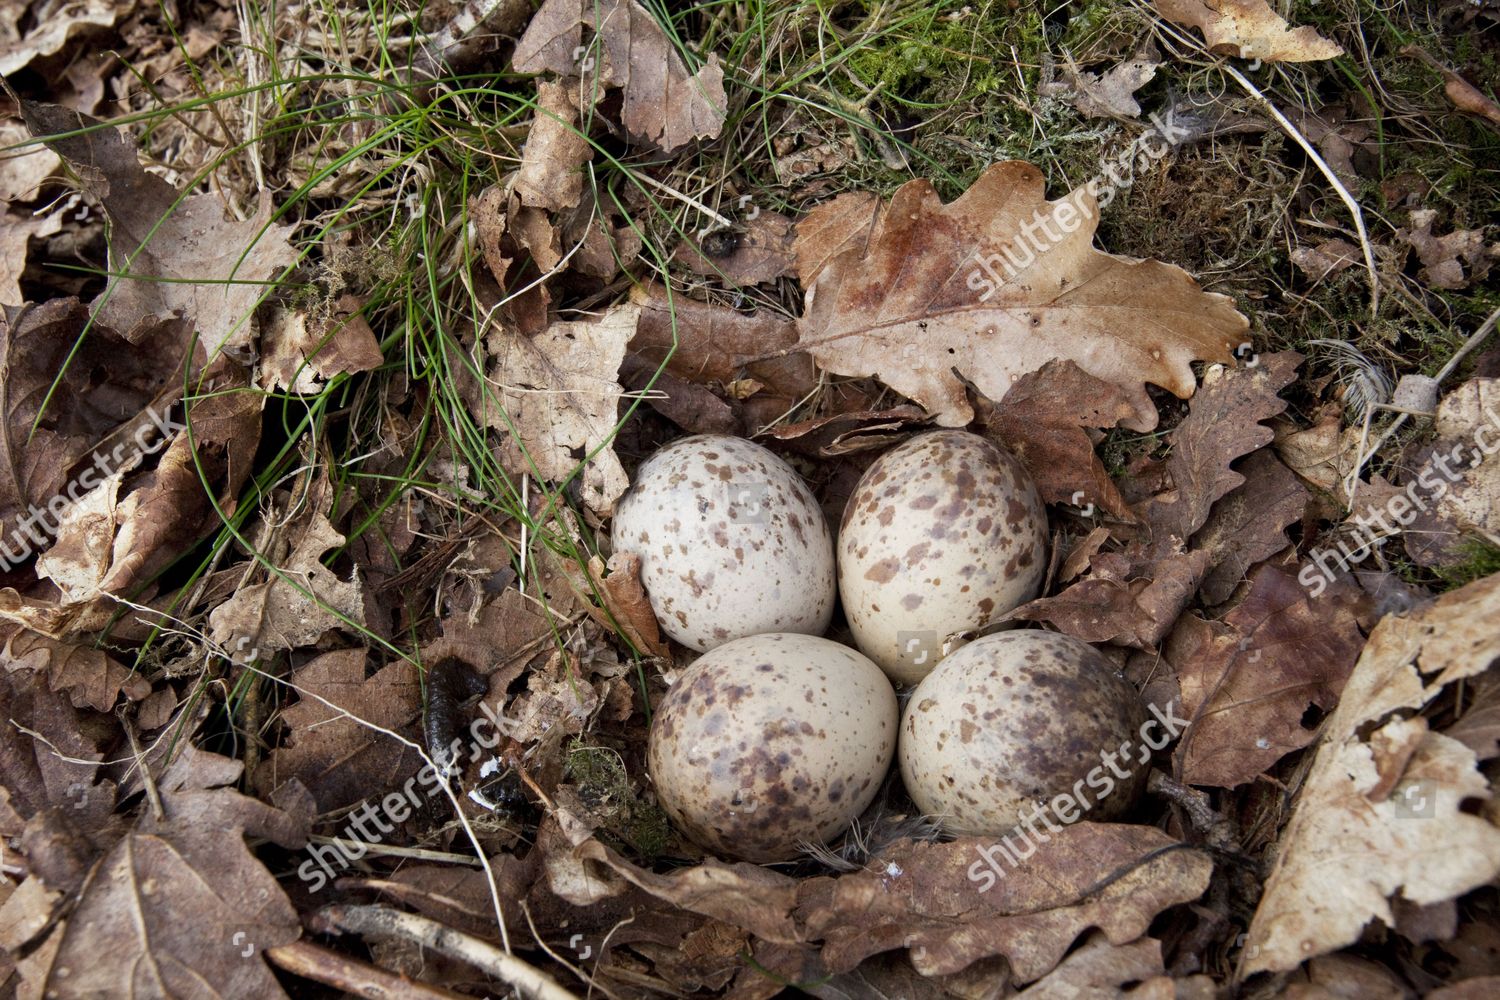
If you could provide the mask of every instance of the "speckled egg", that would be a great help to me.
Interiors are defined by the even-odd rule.
[[[786,463],[765,448],[741,438],[702,435],[681,439],[661,449],[640,466],[633,485],[617,504],[611,533],[615,552],[636,552],[641,558],[641,579],[657,618],[668,636],[702,652],[734,638],[768,632],[823,633],[830,624],[836,593],[832,538],[824,515],[809,488]]]
[[[684,835],[714,853],[759,862],[786,860],[797,855],[799,842],[823,842],[841,833],[873,800],[891,763],[897,738],[898,708],[893,689],[879,668],[858,652],[827,639],[795,633],[771,633],[736,639],[705,654],[672,686],[655,713],[649,736],[648,765],[661,807]]]
[[[879,457],[860,479],[845,509],[838,542],[839,588],[849,625],[859,648],[900,684],[914,684],[936,667],[948,635],[980,627],[1036,596],[1046,568],[1047,523],[1045,511],[1029,474],[1011,454],[976,434],[949,430],[920,435]]]
[[[1143,737],[1146,710],[1137,691],[1102,654],[1078,639],[1033,628],[985,636],[951,653],[912,692],[903,717],[898,755],[904,784],[920,811],[942,819],[947,830],[960,834],[1004,836],[1035,811],[1058,826],[1086,818],[1106,822],[1127,812],[1144,786],[1152,750],[1146,739],[1165,745],[1156,728]]]

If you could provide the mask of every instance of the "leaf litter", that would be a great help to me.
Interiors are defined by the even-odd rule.
[[[1385,393],[1350,391],[1349,373],[1273,333],[1276,306],[1243,291],[1225,260],[1108,253],[1100,245],[1142,247],[1098,188],[1028,161],[988,155],[958,181],[941,170],[858,182],[852,168],[889,162],[894,113],[871,92],[830,119],[855,139],[816,133],[804,98],[783,109],[766,186],[693,158],[744,141],[746,78],[716,19],[662,18],[645,4],[547,0],[535,14],[502,0],[411,17],[425,103],[477,98],[448,88],[478,65],[533,75],[523,115],[464,147],[497,165],[432,212],[464,252],[418,258],[433,286],[461,288],[472,313],[394,309],[389,225],[334,225],[261,155],[163,166],[158,134],[92,119],[105,85],[86,60],[49,96],[34,73],[108,35],[186,90],[230,23],[211,17],[165,46],[129,4],[45,5],[0,25],[0,60],[26,91],[5,142],[40,140],[0,163],[7,229],[0,247],[0,434],[3,438],[0,718],[0,983],[24,996],[312,996],[310,981],[364,995],[404,980],[419,995],[773,997],[789,985],[819,997],[1320,995],[1359,982],[1366,994],[1461,993],[1500,972],[1500,941],[1483,945],[1500,859],[1490,768],[1500,742],[1493,471],[1486,435],[1498,423],[1492,359],[1442,386],[1375,468]],[[1153,762],[1152,795],[1125,822],[1064,825],[983,890],[973,874],[991,840],[943,835],[890,781],[852,833],[777,867],[717,859],[678,837],[658,805],[643,762],[648,718],[693,656],[661,632],[635,558],[606,544],[612,511],[644,455],[685,432],[752,436],[791,460],[835,523],[861,472],[885,449],[928,427],[971,427],[1014,453],[1037,481],[1058,550],[1043,594],[1012,615],[1095,644],[1157,704],[1174,704],[1190,724]],[[1130,38],[1034,85],[1066,114],[1132,130],[1188,47],[1241,59],[1316,64],[1344,48],[1260,3],[1161,3],[1152,47]],[[1375,254],[1413,299],[1489,288],[1495,251],[1480,221],[1411,204]],[[1357,189],[1373,148],[1367,107],[1296,109],[1335,177]],[[1298,230],[1280,279],[1346,291],[1362,249],[1324,221]],[[196,125],[202,109],[171,123],[178,153],[202,149],[236,122]],[[1463,77],[1441,66],[1450,99],[1482,120],[1489,112]],[[1375,938],[1444,956],[1422,968],[1365,946]],[[87,279],[48,271],[67,246],[95,265]],[[1182,226],[1171,205],[1129,202],[1129,217]],[[393,200],[376,217],[428,214]],[[322,198],[344,179],[306,177]]]

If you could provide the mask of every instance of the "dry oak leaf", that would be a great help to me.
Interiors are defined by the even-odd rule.
[[[773,211],[760,211],[743,223],[742,232],[734,232],[734,240],[728,252],[716,253],[714,245],[717,234],[705,234],[695,240],[685,240],[677,248],[673,256],[696,274],[718,278],[733,286],[744,286],[773,281],[792,271],[796,265],[793,254],[794,222],[787,216]]]
[[[1256,570],[1248,597],[1226,615],[1222,625],[1186,614],[1178,624],[1163,654],[1176,668],[1182,699],[1182,714],[1193,721],[1175,752],[1180,779],[1190,784],[1232,788],[1253,780],[1280,758],[1311,743],[1318,732],[1301,724],[1304,716],[1313,705],[1326,712],[1334,706],[1365,641],[1355,618],[1356,608],[1344,590],[1314,601],[1294,577],[1267,563]]]
[[[1191,361],[1229,361],[1248,324],[1226,296],[1204,293],[1183,270],[1160,262],[1129,259],[1096,251],[1091,244],[1099,213],[1094,197],[1084,187],[1053,203],[1044,198],[1044,175],[1028,162],[1012,161],[991,165],[957,201],[943,206],[929,181],[917,180],[900,187],[862,245],[830,260],[808,289],[798,343],[823,369],[843,376],[874,376],[927,408],[941,426],[964,426],[974,418],[959,372],[991,399],[1002,399],[1015,380],[1055,359],[1070,359],[1090,375],[1121,387],[1131,404],[1130,430],[1151,431],[1159,416],[1144,386],[1151,382],[1187,399],[1197,386]]]
[[[257,650],[260,657],[313,644],[328,630],[365,624],[364,591],[356,568],[351,580],[343,580],[321,563],[321,557],[327,551],[342,546],[345,540],[323,514],[314,514],[302,524],[302,532],[282,567],[265,582],[243,587],[210,613],[210,635],[214,641],[238,659],[256,659],[243,653],[247,646]]]
[[[64,220],[62,211],[54,211],[40,216],[16,212],[0,207],[0,306],[19,306],[25,297],[19,284],[27,266],[31,240],[54,235],[62,229]]]
[[[503,433],[498,448],[502,464],[516,475],[531,473],[546,481],[561,482],[582,468],[580,485],[584,502],[598,514],[609,515],[617,498],[628,488],[628,478],[610,444],[618,422],[623,389],[617,380],[627,344],[635,334],[641,307],[621,304],[594,321],[556,322],[532,339],[501,327],[486,337],[488,383],[484,404],[486,425]]]
[[[698,138],[717,138],[724,122],[727,108],[722,69],[715,54],[710,53],[701,70],[691,75],[679,52],[647,9],[633,0],[545,0],[516,46],[511,65],[517,73],[535,73],[547,70],[567,78],[583,78],[583,93],[597,91],[592,82],[621,88],[623,95],[622,124],[631,135],[654,143],[669,152]],[[583,28],[587,25],[596,36],[586,45],[583,40]]]
[[[421,706],[421,690],[416,666],[399,659],[366,678],[366,649],[356,648],[325,653],[297,670],[290,681],[299,691],[299,701],[284,710],[281,718],[290,731],[288,745],[277,748],[255,777],[259,791],[266,795],[293,778],[313,794],[320,814],[342,809],[401,786],[403,778],[415,774],[422,760],[415,750],[363,724],[368,722],[416,740]]]
[[[93,305],[97,320],[134,343],[158,323],[181,318],[192,324],[211,355],[225,348],[248,351],[254,340],[254,311],[270,284],[299,259],[289,240],[293,228],[273,222],[270,195],[264,193],[254,217],[241,222],[226,217],[224,204],[217,194],[183,195],[161,178],[142,169],[134,144],[123,131],[60,106],[22,101],[23,116],[34,137],[89,130],[65,138],[49,139],[46,144],[69,162],[81,178],[84,190],[102,203],[109,218],[109,282]]]
[[[1227,601],[1252,567],[1288,547],[1286,528],[1302,519],[1309,502],[1309,494],[1296,475],[1277,458],[1273,449],[1263,448],[1245,457],[1236,470],[1245,477],[1245,482],[1215,503],[1208,519],[1194,537],[1194,548],[1212,553],[1215,563],[1200,589],[1203,601],[1210,606]]]
[[[884,852],[874,870],[807,880],[799,888],[796,917],[807,939],[823,939],[822,959],[833,972],[847,971],[875,953],[906,947],[914,967],[925,976],[954,973],[981,959],[1002,955],[1009,961],[1015,983],[1032,982],[1053,969],[1085,930],[1098,927],[1112,944],[1124,944],[1143,936],[1154,918],[1166,908],[1198,898],[1206,890],[1213,865],[1207,855],[1185,848],[1154,827],[1080,822],[1051,835],[1018,867],[1007,867],[1002,856],[994,862],[1004,874],[997,878],[979,851],[997,846],[995,841],[965,836],[947,844],[904,840]],[[991,882],[981,891],[985,875]]]
[[[21,966],[34,995],[60,998],[129,997],[285,997],[275,977],[256,953],[297,940],[301,932],[297,913],[274,877],[247,847],[244,837],[267,838],[290,850],[304,845],[306,837],[305,821],[225,787],[239,777],[240,763],[216,758],[230,767],[211,766],[191,775],[169,772],[160,779],[161,818],[145,809],[135,828],[93,866],[73,910],[39,949],[44,960]]]
[[[1243,59],[1297,62],[1336,58],[1344,52],[1340,46],[1320,36],[1313,27],[1305,26],[1293,28],[1263,0],[1153,0],[1153,5],[1162,16],[1178,24],[1197,28],[1203,32],[1207,48],[1217,53]]]
[[[1405,617],[1386,616],[1374,629],[1331,717],[1327,721],[1251,926],[1238,975],[1291,970],[1310,958],[1354,943],[1372,917],[1396,926],[1389,899],[1397,895],[1421,906],[1455,898],[1500,876],[1500,832],[1485,812],[1474,814],[1460,807],[1467,800],[1491,797],[1473,751],[1456,740],[1430,731],[1418,712],[1454,681],[1491,671],[1500,653],[1500,575],[1493,575],[1446,594],[1425,610]]]
[[[1439,214],[1434,209],[1415,209],[1410,214],[1410,227],[1397,230],[1397,236],[1415,250],[1422,267],[1419,275],[1430,287],[1448,290],[1463,289],[1485,278],[1496,261],[1500,259],[1500,245],[1485,243],[1485,229],[1455,230],[1441,237],[1432,235],[1432,227]]]
[[[1100,74],[1070,66],[1064,70],[1065,83],[1052,85],[1067,102],[1071,104],[1085,117],[1109,117],[1138,118],[1142,109],[1132,95],[1155,77],[1159,64],[1157,59],[1142,56],[1122,61]]]
[[[23,669],[48,675],[50,689],[59,692],[66,691],[75,707],[109,712],[122,692],[129,700],[140,701],[152,692],[148,681],[112,658],[103,649],[59,641],[9,624],[3,630],[6,634],[4,649],[0,651],[0,663],[8,673]]]
[[[1434,423],[1436,439],[1416,453],[1425,456],[1407,482],[1414,481],[1416,498],[1423,501],[1408,527],[1405,541],[1406,553],[1421,565],[1451,565],[1471,555],[1463,542],[1470,536],[1500,538],[1500,458],[1495,457],[1492,442],[1500,437],[1500,378],[1473,378],[1444,396],[1437,408]],[[1391,522],[1412,511],[1409,503],[1394,504],[1388,499],[1386,512]],[[1359,496],[1363,499],[1368,491],[1366,486]]]
[[[1290,351],[1254,358],[1254,366],[1240,369],[1210,369],[1187,417],[1171,432],[1172,451],[1165,463],[1169,488],[1136,507],[1138,515],[1151,526],[1154,540],[1159,543],[1172,539],[1187,542],[1204,526],[1216,501],[1244,483],[1246,478],[1230,466],[1236,460],[1272,442],[1275,432],[1261,423],[1283,412],[1288,404],[1276,394],[1295,379],[1302,356]]]
[[[1034,478],[1042,498],[1046,503],[1097,504],[1118,517],[1132,519],[1128,506],[1094,450],[1094,442],[1082,428],[1113,428],[1133,413],[1130,401],[1122,390],[1085,373],[1073,361],[1057,360],[1019,378],[998,405],[978,396],[972,403],[985,433],[1014,453]]]
[[[795,322],[765,310],[751,314],[670,294],[662,285],[635,285],[630,300],[642,307],[639,325],[630,346],[632,353],[655,368],[665,362],[667,372],[686,381],[723,388],[740,379],[754,379],[762,387],[743,403],[748,422],[757,429],[776,420],[817,385],[817,372],[810,358],[792,349],[798,336]]]

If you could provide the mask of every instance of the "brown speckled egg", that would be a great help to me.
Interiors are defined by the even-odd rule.
[[[1012,455],[985,439],[969,432],[949,430],[920,435],[879,457],[860,479],[845,509],[838,542],[839,590],[856,645],[900,684],[914,684],[934,669],[949,635],[983,626],[1036,596],[1046,567],[1047,516],[1029,474]]]
[[[832,538],[822,511],[809,489],[786,463],[766,449],[742,438],[704,435],[680,439],[657,452],[640,466],[634,484],[617,504],[612,527],[613,550],[640,555],[642,582],[663,631],[682,644],[703,652],[734,638],[768,632],[823,633],[831,621],[836,592]]]
[[[912,692],[902,720],[899,757],[904,784],[918,808],[958,834],[1004,836],[1039,808],[1038,830],[1048,818],[1054,827],[1081,820],[1108,821],[1126,813],[1145,784],[1151,750],[1141,735],[1147,712],[1138,693],[1102,654],[1078,639],[1032,628],[985,636],[951,653]],[[1144,736],[1165,746],[1159,725]]]
[[[793,633],[772,633],[736,639],[705,654],[672,686],[654,715],[649,738],[648,764],[660,805],[683,834],[714,853],[759,862],[786,860],[797,855],[799,842],[823,842],[841,833],[874,799],[895,753],[898,709],[894,691],[878,667],[852,649],[823,638]]]

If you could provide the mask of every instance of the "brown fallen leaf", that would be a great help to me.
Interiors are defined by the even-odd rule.
[[[1206,47],[1217,53],[1243,59],[1297,62],[1336,58],[1344,52],[1340,46],[1321,37],[1314,28],[1306,26],[1293,28],[1263,0],[1153,0],[1153,5],[1161,16],[1181,25],[1197,28],[1204,33]]]
[[[1199,591],[1207,605],[1221,604],[1230,597],[1252,567],[1286,548],[1289,543],[1285,533],[1288,527],[1301,521],[1309,502],[1308,492],[1294,473],[1281,462],[1272,448],[1262,448],[1247,456],[1239,463],[1237,471],[1245,477],[1245,482],[1215,503],[1207,520],[1193,538],[1193,548],[1211,552],[1215,561]]]
[[[1451,290],[1462,289],[1483,280],[1500,257],[1500,245],[1485,243],[1485,228],[1454,231],[1440,237],[1432,235],[1432,227],[1439,213],[1430,209],[1414,209],[1410,214],[1410,226],[1397,230],[1397,237],[1414,248],[1422,265],[1419,275],[1430,287]]]
[[[628,486],[628,479],[610,443],[619,421],[623,388],[617,380],[628,342],[635,335],[641,311],[636,305],[614,306],[595,321],[554,322],[547,330],[530,339],[503,328],[492,331],[484,340],[490,363],[486,367],[487,381],[495,393],[485,392],[482,417],[486,425],[501,432],[498,450],[503,466],[517,475],[531,473],[546,481],[562,482],[581,470],[579,486],[586,505],[605,516]]]
[[[105,328],[94,327],[84,336],[89,311],[75,299],[54,299],[44,304],[7,311],[0,319],[0,366],[7,376],[0,383],[0,540],[7,563],[15,566],[50,543],[49,518],[37,518],[32,509],[51,510],[54,524],[60,509],[56,497],[69,504],[96,486],[101,475],[129,465],[141,452],[124,424],[141,414],[173,377],[181,378],[161,358],[170,356],[179,332],[164,327],[134,348]],[[91,453],[106,456],[108,467],[87,478],[80,467]],[[93,372],[105,372],[105,384],[92,384]],[[50,401],[47,394],[61,373],[57,388]],[[78,354],[67,360],[76,343]]]
[[[1253,780],[1282,757],[1313,742],[1317,728],[1304,728],[1302,721],[1309,709],[1332,710],[1365,641],[1357,625],[1354,588],[1340,589],[1314,600],[1292,575],[1266,563],[1253,574],[1249,595],[1218,623],[1184,615],[1163,652],[1176,671],[1182,698],[1182,714],[1194,719],[1175,751],[1179,779],[1189,784],[1231,788]]]
[[[300,309],[277,307],[264,327],[260,348],[259,383],[262,388],[273,391],[279,388],[306,395],[317,394],[333,376],[375,370],[383,360],[376,337],[361,313],[362,303],[353,295],[343,295],[331,309],[312,314]]]
[[[82,180],[85,191],[102,203],[110,218],[109,283],[93,305],[96,319],[134,344],[163,322],[181,319],[193,324],[210,357],[221,350],[248,351],[255,336],[255,309],[271,283],[299,260],[289,241],[291,227],[274,222],[270,196],[264,195],[254,217],[243,222],[226,218],[224,204],[217,194],[184,195],[140,165],[133,142],[120,130],[66,108],[23,101],[23,116],[34,137],[43,137],[89,129],[81,134],[48,140],[47,145],[69,161]]]
[[[1386,616],[1373,631],[1331,717],[1327,722],[1253,919],[1237,975],[1293,969],[1306,960],[1353,943],[1371,918],[1395,926],[1389,899],[1398,894],[1420,906],[1451,899],[1500,876],[1500,835],[1489,813],[1474,814],[1460,807],[1468,799],[1490,799],[1491,792],[1471,750],[1455,739],[1430,731],[1419,711],[1453,681],[1482,674],[1500,657],[1500,635],[1492,626],[1500,615],[1500,574],[1443,595],[1429,609],[1403,617]]]
[[[1385,523],[1400,531],[1405,524],[1404,543],[1408,554],[1421,565],[1434,566],[1458,564],[1471,555],[1464,540],[1474,537],[1500,538],[1500,458],[1484,452],[1483,445],[1500,435],[1500,378],[1474,378],[1448,393],[1438,405],[1434,423],[1435,439],[1414,453],[1413,472],[1407,476],[1408,496],[1396,489],[1379,510]]]
[[[1142,109],[1132,95],[1155,77],[1159,63],[1158,59],[1145,56],[1138,57],[1122,61],[1100,73],[1079,69],[1070,62],[1064,67],[1063,82],[1052,85],[1052,91],[1072,105],[1085,117],[1139,118]]]
[[[274,750],[252,779],[263,796],[294,779],[313,794],[320,814],[344,809],[400,785],[400,779],[416,774],[422,760],[412,749],[362,724],[356,718],[415,739],[422,701],[417,669],[408,661],[396,660],[367,678],[365,664],[368,653],[363,647],[325,653],[295,671],[289,680],[299,691],[299,701],[283,710],[281,718],[289,732],[287,744]]]
[[[772,211],[762,211],[744,223],[743,230],[723,230],[702,235],[694,241],[684,241],[673,254],[695,274],[716,277],[736,287],[772,281],[791,272],[795,266],[792,247],[794,234],[793,220],[786,216]]]
[[[809,939],[823,939],[822,959],[832,971],[848,971],[873,954],[896,948],[908,948],[913,966],[925,976],[953,973],[981,959],[1001,955],[1009,961],[1014,984],[1032,982],[1054,969],[1080,933],[1095,926],[1113,943],[1123,944],[1139,938],[1163,909],[1195,899],[1206,889],[1213,862],[1197,851],[1183,850],[1171,838],[1151,827],[1083,822],[1062,828],[1023,862],[980,890],[982,876],[991,872],[980,852],[995,842],[978,838],[960,838],[948,844],[903,840],[882,854],[873,870],[805,881],[798,890],[797,919]]]
[[[641,307],[640,319],[630,350],[654,368],[666,361],[668,372],[683,380],[722,388],[738,380],[752,377],[763,387],[742,403],[752,432],[777,419],[815,388],[818,374],[810,358],[793,350],[797,336],[795,322],[763,310],[752,315],[692,300],[655,284],[632,287],[631,301]]]
[[[1291,252],[1291,261],[1313,281],[1320,281],[1359,263],[1361,259],[1359,248],[1340,238],[1332,238],[1313,247],[1299,246]]]
[[[1231,468],[1232,462],[1272,442],[1275,433],[1262,423],[1286,410],[1287,403],[1277,393],[1295,379],[1302,356],[1291,351],[1257,357],[1254,367],[1210,372],[1184,420],[1171,434],[1172,450],[1164,465],[1169,488],[1137,507],[1138,514],[1151,526],[1154,539],[1170,538],[1186,542],[1204,526],[1215,502],[1245,482],[1245,477]]]
[[[356,568],[350,580],[342,579],[321,563],[325,552],[343,545],[345,540],[323,514],[314,512],[297,519],[283,533],[272,530],[285,516],[275,507],[268,511],[254,544],[277,571],[267,571],[268,580],[243,586],[209,614],[211,639],[240,663],[271,656],[277,652],[314,644],[324,633],[336,629],[348,629],[365,624],[364,589]]]
[[[633,0],[546,0],[531,20],[512,57],[512,68],[519,73],[551,72],[571,80],[583,78],[582,93],[593,94],[605,86],[621,88],[623,95],[622,124],[632,136],[655,143],[668,153],[696,139],[718,137],[727,109],[722,70],[715,53],[710,53],[701,69],[691,75],[680,53],[648,10]],[[594,38],[585,44],[583,30],[587,25]]]
[[[521,165],[512,189],[523,206],[556,212],[577,206],[581,200],[585,178],[580,168],[591,159],[592,148],[578,124],[579,110],[574,96],[575,90],[554,81],[539,80],[537,84],[537,110],[522,152]]]
[[[244,837],[267,838],[290,850],[304,844],[309,817],[296,817],[225,787],[239,777],[239,763],[202,754],[190,759],[201,765],[209,758],[229,765],[189,774],[174,764],[158,782],[164,817],[145,810],[132,830],[93,867],[71,911],[38,949],[41,961],[22,963],[22,975],[35,995],[75,998],[134,995],[285,997],[273,975],[256,953],[297,939],[302,934],[296,911],[275,878],[245,845]]]
[[[106,746],[101,733],[84,724],[89,715],[79,712],[66,697],[22,673],[0,671],[0,721],[7,729],[6,739],[0,740],[0,837],[19,838],[31,820],[62,805],[75,828],[90,833],[107,826],[116,802],[115,783],[98,774]],[[18,724],[39,735],[18,732],[14,727]]]
[[[1144,431],[1157,425],[1157,412],[1144,387],[1150,381],[1186,399],[1197,386],[1190,364],[1194,360],[1230,361],[1230,349],[1241,341],[1247,323],[1225,296],[1203,293],[1184,271],[1160,262],[1124,259],[1094,250],[1090,243],[1099,216],[1094,198],[1085,187],[1056,202],[1045,201],[1043,174],[1029,163],[1010,161],[992,166],[954,203],[942,205],[929,181],[912,181],[898,190],[861,249],[848,249],[825,265],[807,291],[807,309],[799,327],[799,343],[825,370],[841,375],[874,376],[927,408],[941,426],[964,426],[974,417],[957,370],[992,399],[1002,398],[1015,380],[1055,359],[1070,359],[1086,372],[1123,389],[1133,410],[1125,426]]]
[[[1070,586],[1059,595],[1035,600],[1011,612],[1012,619],[1050,622],[1063,632],[1088,642],[1113,642],[1141,649],[1153,649],[1169,632],[1195,594],[1210,565],[1211,556],[1205,552],[1158,551],[1162,559],[1151,571],[1152,575],[1122,579],[1098,571],[1107,562],[1105,557],[1095,556],[1095,574]]]
[[[27,265],[31,240],[44,238],[60,231],[63,226],[63,214],[59,210],[36,216],[0,207],[0,306],[19,306],[25,299],[19,283]]]
[[[0,654],[0,664],[8,672],[27,671],[48,676],[48,686],[55,692],[68,692],[71,701],[78,708],[90,707],[101,712],[110,712],[120,694],[133,701],[139,701],[151,693],[151,683],[111,657],[103,649],[63,642],[11,625],[0,626],[5,638],[4,647]]]
[[[9,76],[29,66],[33,61],[57,55],[72,42],[78,41],[87,35],[98,35],[115,24],[134,4],[117,0],[82,0],[50,8],[45,17],[35,17],[25,34],[0,46],[0,76]]]
[[[884,410],[853,410],[772,427],[767,432],[770,437],[788,443],[802,453],[829,458],[889,447],[903,440],[924,423],[926,415],[919,407],[903,405]]]
[[[1082,428],[1113,428],[1135,412],[1124,390],[1089,375],[1070,360],[1050,361],[1042,368],[1018,378],[998,405],[980,397],[974,400],[976,417],[984,432],[1016,455],[1032,475],[1045,503],[1096,504],[1118,517],[1133,518],[1123,497],[1095,452],[1094,442]]]
[[[637,553],[617,552],[609,557],[607,576],[603,574],[604,564],[595,556],[590,562],[590,570],[596,579],[602,579],[603,591],[612,620],[618,624],[637,650],[662,658],[670,665],[672,659],[669,647],[661,637],[657,621],[640,579],[641,560]]]
[[[796,261],[796,274],[805,288],[811,287],[826,266],[833,260],[850,251],[866,252],[869,234],[883,215],[884,207],[879,197],[871,192],[846,192],[816,206],[796,224],[793,251]]]
[[[0,201],[13,207],[36,200],[41,194],[40,186],[43,182],[57,173],[61,166],[61,159],[56,153],[39,143],[19,149],[12,149],[30,141],[30,134],[21,123],[13,121],[0,121],[0,148],[7,151],[0,154]],[[0,302],[10,302],[7,298],[0,297]]]
[[[1483,118],[1493,125],[1500,126],[1500,105],[1460,75],[1438,61],[1418,45],[1407,45],[1400,50],[1402,54],[1419,59],[1438,72],[1445,81],[1445,94],[1457,109]]]

